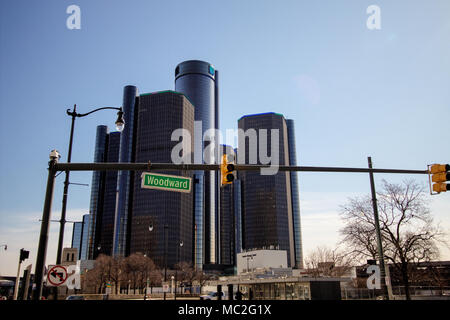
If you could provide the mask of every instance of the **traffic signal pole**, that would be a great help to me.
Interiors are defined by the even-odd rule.
[[[55,177],[57,171],[55,167],[57,161],[57,157],[53,157],[49,163],[47,185],[45,198],[43,212],[41,227],[38,250],[36,263],[35,274],[35,279],[36,287],[33,296],[33,300],[40,300],[42,296],[43,282],[45,263],[47,248],[50,218],[54,187]]]
[[[21,248],[21,252],[20,254],[18,267],[17,274],[15,281],[14,292],[13,296],[13,300],[17,300],[18,292],[19,283],[20,273],[20,269],[22,260],[21,258],[23,248],[22,250]]]
[[[165,170],[190,171],[201,170],[212,171],[221,169],[220,164],[184,164],[162,163],[124,163],[58,163],[57,158],[53,158],[49,163],[49,172],[45,199],[37,259],[36,264],[35,278],[36,288],[34,299],[37,300],[41,299],[42,293],[43,280],[49,227],[50,216],[53,194],[55,175],[57,171],[64,171],[68,172],[73,171],[152,171]],[[428,174],[428,170],[381,169],[364,168],[326,167],[304,166],[283,166],[277,166],[279,171],[319,172],[335,172],[358,173],[387,173],[410,174]],[[239,171],[257,171],[263,168],[270,168],[270,165],[258,165],[234,164],[234,170]]]
[[[56,171],[120,171],[124,170],[135,171],[148,171],[169,170],[186,171],[205,170],[207,171],[220,170],[220,164],[184,164],[162,163],[153,163],[149,162],[147,163],[58,163],[54,166]],[[318,172],[335,172],[358,173],[387,173],[410,174],[428,174],[428,170],[385,169],[363,168],[335,167],[300,166],[287,166],[282,165],[278,166],[278,171]],[[262,168],[271,168],[267,165],[257,165],[235,164],[234,170],[239,171],[258,171]]]
[[[387,291],[386,276],[384,259],[384,255],[382,243],[382,239],[379,221],[378,209],[377,202],[373,172],[369,172],[371,191],[372,198],[373,212],[376,232],[378,249],[379,260],[380,276],[381,289],[385,300],[389,300],[389,296]],[[371,157],[368,157],[368,165],[369,169],[372,169],[372,162]]]

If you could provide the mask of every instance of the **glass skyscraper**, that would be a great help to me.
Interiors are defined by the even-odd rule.
[[[113,254],[119,256],[126,256],[129,252],[129,229],[130,227],[128,222],[131,215],[131,203],[133,188],[135,174],[131,171],[119,171],[117,183],[117,200],[115,216],[113,246]],[[119,162],[131,163],[134,162],[135,128],[138,105],[138,90],[136,86],[129,85],[124,87],[123,100],[122,106],[124,114],[125,125],[124,130],[121,132],[119,158]]]
[[[82,220],[83,228],[81,240],[81,249],[80,260],[87,260],[89,259],[88,254],[89,234],[88,229],[89,231],[90,218],[90,214],[84,214]]]
[[[292,210],[293,214],[294,230],[295,254],[295,267],[302,269],[303,267],[303,253],[301,231],[301,224],[300,211],[299,198],[298,177],[298,173],[295,171],[291,171],[290,174],[291,178]],[[295,130],[294,121],[291,119],[287,119],[286,122],[288,134],[289,156],[290,166],[297,166],[296,150],[295,137]]]
[[[287,251],[288,266],[295,267],[295,261],[294,222],[293,220],[291,178],[290,172],[279,172],[274,175],[263,175],[258,171],[241,171],[239,175],[242,191],[242,227],[243,241],[242,245],[244,249],[254,249],[275,248]],[[274,113],[266,113],[262,114],[242,116],[238,122],[238,128],[245,131],[255,129],[257,141],[251,141],[251,138],[239,139],[238,153],[245,152],[245,164],[251,164],[249,154],[251,144],[258,154],[257,164],[260,164],[260,140],[263,132],[267,132],[267,150],[271,150],[271,129],[277,129],[279,133],[279,148],[278,152],[279,160],[279,165],[289,165],[289,147],[286,120],[282,115]]]
[[[99,171],[93,171],[92,176],[91,190],[90,207],[90,215],[89,232],[87,248],[87,256],[91,259],[94,257],[95,251],[96,236],[97,236],[96,230],[98,217],[101,216],[103,208],[104,182],[105,184],[104,178],[105,172]],[[94,163],[104,162],[106,157],[107,133],[107,126],[100,125],[97,126],[94,156]]]
[[[193,236],[194,232],[193,215],[193,193],[184,193],[141,188],[141,176],[142,172],[136,171],[135,176],[132,206],[130,241],[130,253],[139,252],[147,255],[160,267],[164,267],[165,236],[163,226],[167,225],[167,266],[172,269],[178,261],[193,262]],[[183,128],[193,136],[194,126],[194,107],[184,95],[173,91],[164,91],[140,95],[136,129],[135,162],[144,163],[150,161],[157,163],[172,163],[172,151],[181,141],[171,141],[172,133],[177,129]],[[192,171],[175,171],[157,171],[157,173],[188,177],[193,177]],[[193,154],[188,155],[182,154],[191,160],[186,161],[192,163]],[[191,140],[190,150],[193,151],[193,141]],[[184,246],[179,246],[181,241]]]
[[[104,172],[98,171],[94,171],[92,180],[90,213],[89,233],[87,255],[88,259],[94,259],[101,253],[111,255],[112,251],[114,228],[114,222],[116,202],[117,176],[117,172],[113,171],[108,171]],[[95,148],[94,162],[118,162],[120,142],[120,132],[114,132],[108,133],[107,126],[101,125],[97,127],[97,132]]]
[[[82,239],[83,223],[81,222],[74,222],[73,224],[72,243],[71,247],[73,248],[77,248],[78,250],[78,258],[76,259],[80,260],[81,258],[81,245]]]
[[[213,162],[212,158],[204,159],[203,154],[203,149],[210,143],[203,140],[203,136],[210,129],[219,129],[218,94],[218,79],[219,73],[209,62],[195,60],[181,62],[175,69],[175,91],[182,93],[192,102],[195,108],[195,118],[196,124],[202,123],[194,129],[194,163]],[[219,215],[219,189],[218,172],[210,171],[196,171],[194,175],[194,201],[195,233],[195,263],[197,268],[202,268],[202,264],[217,263],[218,259],[218,249],[219,245],[217,237],[219,223],[218,219]],[[215,151],[218,152],[218,142],[216,140]],[[214,139],[214,133],[209,133],[213,141]]]
[[[90,219],[89,214],[84,214],[81,222],[74,222],[73,226],[72,243],[71,248],[78,248],[78,255],[77,260],[87,260],[88,258],[87,254],[89,241],[89,229]]]

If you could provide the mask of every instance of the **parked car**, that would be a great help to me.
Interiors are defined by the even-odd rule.
[[[84,296],[78,295],[71,295],[67,297],[66,300],[86,300]]]
[[[200,300],[218,300],[218,292],[209,292],[208,294],[200,296]],[[224,292],[220,292],[221,294],[221,299],[224,300],[226,299],[226,294]]]

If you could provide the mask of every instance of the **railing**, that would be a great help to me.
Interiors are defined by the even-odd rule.
[[[412,298],[423,298],[450,299],[450,287],[441,287],[419,286],[411,286],[409,289]],[[381,294],[381,290],[373,290],[365,288],[341,288],[341,294],[342,300],[375,300],[380,298]],[[405,286],[393,286],[392,289],[393,298],[400,300],[405,298]]]

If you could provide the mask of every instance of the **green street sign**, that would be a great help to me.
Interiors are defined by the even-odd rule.
[[[191,190],[191,177],[176,176],[163,174],[159,174],[144,172],[141,176],[141,188],[162,190],[169,191],[182,192],[189,193]]]

